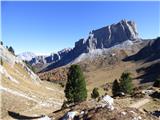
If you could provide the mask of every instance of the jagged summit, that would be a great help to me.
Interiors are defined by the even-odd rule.
[[[138,33],[137,31],[135,22],[132,21],[122,20],[116,24],[114,24],[95,30],[91,31],[89,34],[88,38],[85,40],[86,39],[81,39],[75,43],[75,45],[74,49],[79,49],[83,51],[84,52],[89,52],[89,50],[96,49],[100,49],[112,47],[112,46],[123,42],[127,40],[133,40],[138,39]]]

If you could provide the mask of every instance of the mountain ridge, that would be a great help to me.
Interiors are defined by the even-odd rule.
[[[88,38],[85,40],[84,38],[79,40],[80,41],[75,42],[75,44],[74,48],[69,51],[64,57],[56,62],[49,65],[41,71],[41,72],[50,70],[54,68],[60,67],[68,64],[71,62],[83,53],[88,53],[93,50],[98,49],[110,48],[111,47],[115,45],[123,43],[123,42],[128,40],[132,41],[141,40],[138,36],[138,32],[137,31],[135,22],[132,21],[122,20],[116,24],[114,24],[95,30],[94,29],[91,33],[90,31]]]
[[[128,21],[124,19],[119,22],[118,23],[109,25],[95,30],[92,30],[89,34],[88,38],[86,39],[83,38],[75,42],[75,46],[73,48],[67,49],[62,50],[52,54],[49,56],[37,56],[33,58],[28,62],[32,65],[34,65],[39,64],[42,69],[39,71],[45,71],[50,69],[59,67],[65,65],[69,63],[75,59],[79,56],[84,53],[89,53],[89,52],[94,50],[95,49],[102,49],[109,48],[115,45],[120,44],[125,41],[129,40],[132,41],[137,40],[141,40],[138,36],[138,34],[135,22],[133,21]]]

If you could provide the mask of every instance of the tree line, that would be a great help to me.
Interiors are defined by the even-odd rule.
[[[15,52],[12,46],[8,46],[10,47],[6,46],[6,49],[8,49],[8,51],[12,53],[14,56],[15,54]],[[3,41],[0,41],[0,43],[3,47]]]

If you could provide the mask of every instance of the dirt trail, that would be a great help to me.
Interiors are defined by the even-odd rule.
[[[150,99],[149,98],[145,98],[145,99],[140,100],[137,102],[130,105],[129,107],[135,108],[139,108],[149,102],[150,102]]]

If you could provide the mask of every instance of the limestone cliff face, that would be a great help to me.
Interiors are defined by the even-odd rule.
[[[95,49],[99,49],[108,48],[113,46],[117,44],[119,44],[127,40],[133,40],[138,39],[138,32],[137,32],[135,23],[133,21],[129,21],[123,20],[119,22],[119,23],[108,26],[95,30],[94,29],[91,33],[90,31],[88,38],[85,40],[86,39],[81,39],[75,43],[75,45],[74,50],[84,52],[89,52],[91,50]]]
[[[69,64],[71,62],[76,58],[79,56],[83,53],[87,53],[93,50],[98,49],[109,48],[115,45],[121,44],[122,43],[128,40],[133,41],[139,39],[138,36],[138,32],[137,32],[135,23],[132,21],[121,20],[121,21],[116,24],[114,24],[95,30],[91,31],[87,39],[83,39],[83,38],[76,42],[74,48],[72,49],[59,60],[56,62],[48,66],[44,70],[44,71],[48,70],[65,65]]]

